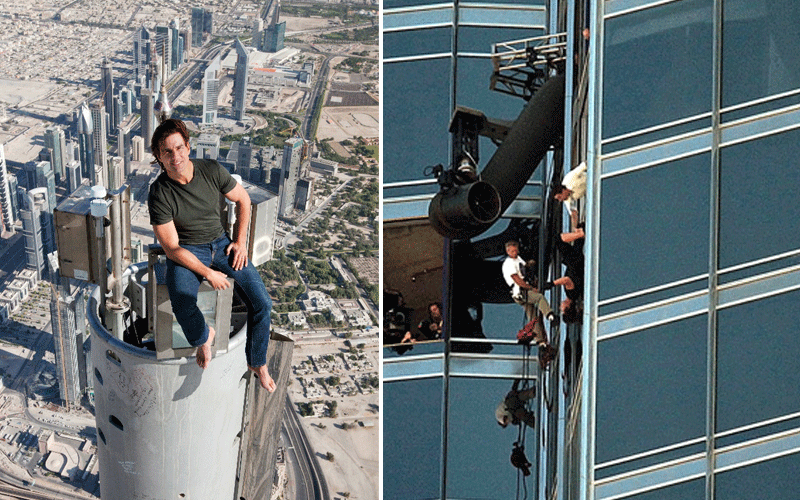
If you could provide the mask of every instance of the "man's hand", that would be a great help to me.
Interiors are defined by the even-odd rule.
[[[204,276],[209,283],[216,290],[221,290],[226,289],[231,285],[227,279],[227,275],[219,271],[209,269],[208,273]]]
[[[226,247],[225,252],[227,256],[233,254],[231,265],[236,272],[246,266],[247,262],[247,252],[245,246],[240,244],[236,242],[232,242],[231,244]]]

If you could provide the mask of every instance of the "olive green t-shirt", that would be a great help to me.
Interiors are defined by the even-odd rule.
[[[192,180],[186,184],[181,184],[169,178],[166,172],[162,172],[150,187],[148,204],[151,225],[159,225],[174,221],[181,245],[192,244],[192,245],[209,243],[223,234],[219,195],[229,193],[237,184],[228,171],[217,162],[212,160],[192,159],[194,174]]]

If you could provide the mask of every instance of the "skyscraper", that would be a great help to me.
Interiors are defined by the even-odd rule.
[[[268,25],[265,29],[262,35],[262,46],[264,51],[269,52],[277,52],[283,49],[286,46],[284,42],[286,26],[286,20],[278,23]]]
[[[214,160],[217,160],[219,155],[220,139],[220,135],[204,133],[198,137],[196,144],[195,151],[196,158],[206,158]]]
[[[192,47],[199,47],[203,45],[203,34],[206,33],[212,34],[213,30],[213,14],[211,11],[201,8],[194,7],[196,8],[192,8],[191,25],[192,41]]]
[[[114,96],[114,88],[111,65],[108,59],[104,57],[101,67],[101,97],[106,111],[110,118],[107,133],[112,133],[113,129],[119,121],[120,117],[115,113]]]
[[[137,81],[142,77],[146,76],[151,62],[151,33],[143,26],[135,32],[133,41],[134,71],[134,76]],[[145,81],[149,84],[148,80]]]
[[[244,118],[247,105],[247,83],[249,71],[249,53],[247,49],[237,37],[235,43],[235,48],[237,55],[237,60],[235,68],[235,75],[233,93],[233,115],[236,120],[241,120]]]
[[[264,20],[259,17],[254,20],[252,31],[251,45],[257,50],[261,50],[262,44],[262,36],[264,29]]]
[[[91,103],[90,108],[94,127],[92,136],[93,140],[94,162],[91,177],[93,183],[97,185],[101,184],[107,187],[108,177],[107,171],[108,163],[108,157],[106,133],[106,112],[104,104],[98,100]]]
[[[249,181],[249,173],[252,156],[252,149],[250,137],[245,136],[238,144],[236,162],[236,173],[240,175],[244,179]]]
[[[121,88],[120,91],[120,98],[122,109],[122,114],[121,118],[123,119],[132,114],[134,110],[133,107],[133,91],[129,88]]]
[[[161,76],[162,82],[166,82],[169,76],[172,72],[172,66],[173,50],[178,47],[173,47],[174,38],[173,35],[173,29],[169,26],[156,26],[156,35],[155,39],[156,51],[159,57],[164,59],[164,66],[159,65],[159,71],[162,67],[165,73]]]
[[[790,498],[796,489],[790,476],[800,461],[800,401],[793,388],[800,380],[793,363],[800,351],[796,343],[799,235],[780,237],[784,202],[800,180],[796,164],[800,126],[795,102],[800,91],[800,72],[789,69],[800,42],[789,34],[800,5],[778,1],[637,0],[629,2],[549,2],[536,6],[506,3],[501,14],[476,7],[428,5],[443,17],[420,23],[419,2],[403,1],[384,10],[384,210],[384,286],[402,291],[415,319],[423,315],[427,300],[444,302],[446,341],[415,347],[401,356],[389,347],[384,352],[384,442],[403,441],[408,418],[438,424],[415,430],[413,447],[384,448],[384,498],[513,498],[519,477],[506,458],[520,434],[494,424],[492,412],[516,378],[536,386],[536,427],[525,434],[525,452],[535,471],[525,480],[532,498],[664,500],[759,498]],[[541,371],[534,357],[526,360],[514,337],[525,319],[497,278],[503,240],[520,238],[539,264],[540,284],[565,273],[551,242],[571,228],[569,216],[553,196],[565,173],[586,162],[587,194],[574,206],[585,223],[583,321],[547,327],[550,338],[559,355]],[[426,165],[452,165],[464,149],[475,153],[482,181],[501,184],[527,168],[536,170],[519,191],[503,193],[510,206],[486,232],[467,236],[435,232],[428,210],[452,185],[424,174]],[[498,140],[499,148],[484,139],[490,123],[558,112],[559,103],[540,100],[563,76],[563,137],[551,144],[553,152],[503,167],[497,155],[528,152],[535,144]],[[521,60],[522,78],[509,79],[499,54]],[[457,348],[489,344],[494,350],[477,355]],[[545,294],[555,307],[565,295],[557,286]],[[437,455],[436,464],[421,468],[420,461]],[[474,211],[457,203],[463,219]],[[440,43],[431,40],[434,30],[443,30]],[[486,91],[489,82],[509,92]],[[549,32],[553,37],[522,41]],[[409,401],[426,401],[409,410]],[[511,126],[507,138],[522,130]]]
[[[131,152],[132,160],[139,162],[145,161],[145,156],[144,139],[140,136],[133,136],[131,139]]]
[[[183,47],[182,40],[180,36],[179,22],[177,18],[176,18],[171,21],[169,26],[170,30],[171,44],[171,48],[168,65],[171,72],[177,71],[178,68],[182,62],[184,48]]]
[[[47,188],[36,188],[27,191],[25,198],[25,206],[20,212],[23,225],[23,233],[25,241],[25,248],[27,263],[27,267],[35,271],[39,280],[44,279],[47,275],[47,264],[46,255],[54,250],[54,238],[52,220],[52,213],[49,208]]]
[[[29,162],[25,164],[24,169],[26,176],[26,184],[29,190],[36,188],[46,188],[48,195],[48,206],[51,213],[56,205],[55,176],[52,170],[51,163],[47,161],[38,161],[36,162]]]
[[[219,90],[220,55],[218,55],[209,65],[204,72],[203,83],[203,113],[202,124],[204,125],[216,123],[217,113],[218,108]]]
[[[291,211],[294,205],[297,183],[302,159],[303,145],[304,141],[300,138],[290,138],[285,141],[282,160],[281,177],[279,191],[280,199],[279,216],[286,217]]]
[[[142,90],[141,95],[141,131],[144,142],[145,149],[149,151],[150,149],[152,136],[155,129],[155,117],[154,113],[155,97],[154,91],[150,90]]]
[[[308,178],[298,180],[297,184],[294,208],[300,211],[305,211],[307,210],[313,194],[313,180]]]
[[[58,126],[53,126],[46,129],[44,134],[45,146],[49,151],[52,167],[57,183],[63,182],[64,177],[64,166],[67,160],[65,158],[67,152],[66,143],[66,137],[62,128]]]
[[[12,192],[10,189],[9,175],[4,154],[4,145],[0,143],[0,209],[2,212],[2,219],[4,230],[12,234],[15,232],[15,221],[12,198]]]
[[[94,129],[92,114],[87,105],[84,102],[78,110],[78,135],[80,160],[82,171],[82,177],[92,179],[94,170],[94,141],[93,137]]]
[[[284,48],[284,41],[286,22],[279,22],[280,12],[280,1],[274,0],[267,4],[267,8],[263,13],[254,26],[253,37],[253,44],[258,50],[266,52],[276,52]]]
[[[69,195],[77,189],[81,185],[82,177],[80,162],[76,161],[72,161],[66,165],[66,175],[67,195]]]
[[[76,329],[75,297],[65,294],[63,290],[58,290],[54,285],[50,305],[55,357],[55,370],[59,383],[59,392],[61,400],[67,405],[80,405],[81,397],[78,356],[83,354],[78,346],[78,337]]]
[[[123,179],[131,173],[131,167],[132,145],[131,140],[132,136],[131,125],[131,121],[124,121],[118,129],[118,137],[117,142],[118,144],[117,155],[123,159],[123,170],[124,174]]]

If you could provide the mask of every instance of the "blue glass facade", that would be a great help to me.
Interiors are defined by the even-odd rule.
[[[770,0],[748,1],[685,0],[669,2],[625,1],[596,2],[591,44],[603,48],[590,59],[588,98],[598,112],[588,116],[590,169],[593,187],[588,202],[587,272],[592,283],[583,335],[590,354],[583,361],[579,448],[589,455],[573,472],[591,479],[575,491],[583,498],[785,498],[793,496],[793,487],[777,477],[800,464],[800,401],[792,388],[797,383],[794,335],[797,323],[792,306],[798,300],[800,239],[780,227],[794,218],[786,207],[788,190],[799,184],[793,154],[800,132],[796,104],[800,91],[798,67],[790,55],[799,44],[784,37],[798,30],[787,21],[797,15],[800,4]]]
[[[586,219],[586,287],[582,325],[551,331],[560,353],[548,370],[530,374],[539,390],[536,431],[529,431],[525,446],[536,470],[527,483],[529,498],[606,499],[674,499],[793,498],[796,488],[789,479],[800,464],[800,409],[797,330],[800,293],[800,232],[795,230],[792,196],[800,182],[796,161],[800,150],[800,67],[792,56],[800,51],[800,4],[787,0],[555,0],[542,5],[507,2],[489,4],[384,2],[384,287],[402,292],[419,321],[428,301],[454,301],[463,272],[476,277],[481,269],[458,267],[466,258],[458,243],[438,236],[427,223],[428,202],[439,187],[424,167],[450,162],[454,151],[447,125],[456,106],[467,106],[497,118],[514,120],[525,102],[488,90],[490,44],[564,30],[567,34],[567,94],[563,152],[556,151],[485,238],[499,233],[520,218],[547,215],[548,203],[540,201],[555,173],[586,160],[590,186],[580,215]],[[517,434],[494,423],[492,412],[524,365],[513,336],[524,321],[519,305],[482,303],[482,332],[493,346],[491,353],[451,353],[442,342],[420,345],[403,354],[384,350],[384,498],[514,498],[520,484],[507,458]],[[482,138],[479,165],[485,165],[497,146]],[[450,337],[460,338],[457,318],[451,317]]]
[[[427,220],[429,200],[439,189],[429,167],[437,164],[450,165],[455,154],[449,127],[456,106],[479,110],[494,119],[513,121],[526,103],[521,99],[490,91],[492,43],[543,35],[546,19],[543,2],[439,3],[408,1],[386,1],[383,13],[383,136],[383,288],[401,292],[412,311],[413,325],[424,319],[427,303],[441,301],[447,292],[445,259],[451,259],[444,246],[451,245],[429,227]],[[383,498],[510,498],[517,488],[515,469],[509,463],[510,448],[517,437],[515,429],[502,429],[495,420],[494,411],[507,392],[514,377],[520,376],[521,348],[513,344],[516,332],[522,325],[522,309],[514,303],[483,305],[483,334],[495,344],[490,354],[446,353],[443,341],[417,345],[401,355],[389,347],[384,351],[383,418],[384,425]],[[484,166],[497,148],[487,139],[481,139],[479,165]],[[536,432],[530,432],[530,453],[535,453]],[[464,334],[454,327],[453,337]],[[506,218],[498,226],[508,225]]]

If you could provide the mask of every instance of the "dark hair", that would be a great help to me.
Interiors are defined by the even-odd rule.
[[[151,142],[151,149],[155,157],[157,157],[161,145],[166,138],[175,133],[179,133],[187,145],[189,142],[189,134],[184,122],[178,119],[170,118],[161,123],[154,131]]]
[[[571,300],[570,304],[562,313],[562,318],[565,323],[575,323],[580,322],[581,318],[581,311],[577,300]]]
[[[566,186],[562,184],[557,184],[554,188],[552,192],[553,197],[560,194],[565,190],[570,190]]]
[[[443,309],[443,305],[442,303],[437,301],[438,302],[432,302],[428,304],[427,309],[429,313],[432,305],[433,306],[436,305],[441,313]]]

